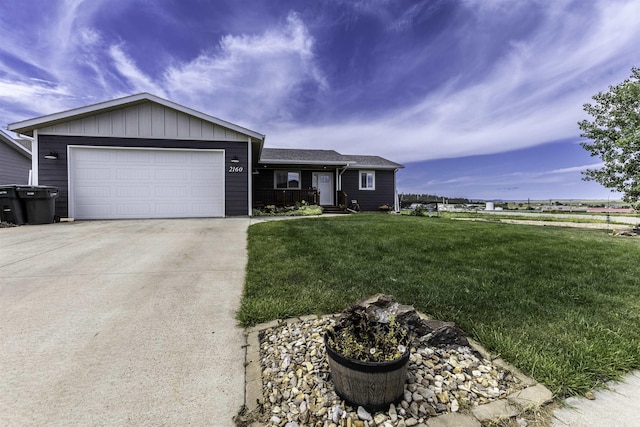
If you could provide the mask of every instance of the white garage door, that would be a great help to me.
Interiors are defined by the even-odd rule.
[[[143,149],[83,147],[69,147],[69,215],[79,219],[167,218],[194,217],[224,217],[224,152],[219,150]]]

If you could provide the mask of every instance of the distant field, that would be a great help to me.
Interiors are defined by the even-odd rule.
[[[502,210],[504,211],[444,211],[436,213],[431,213],[431,216],[435,216],[443,218],[480,218],[492,221],[498,222],[502,220],[530,220],[534,219],[538,221],[553,222],[594,223],[599,224],[626,225],[637,225],[640,221],[640,215],[636,214],[619,214],[611,215],[607,221],[606,214],[559,212],[532,212],[510,211]],[[406,215],[410,215],[412,210],[402,210],[401,214]],[[429,213],[424,213],[425,216],[429,216]]]

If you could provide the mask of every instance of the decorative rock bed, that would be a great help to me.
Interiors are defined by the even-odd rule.
[[[544,386],[539,385],[500,359],[490,360],[490,356],[477,344],[471,345],[461,330],[451,323],[428,319],[416,312],[413,307],[400,305],[389,296],[377,295],[356,304],[364,304],[371,316],[394,316],[413,332],[414,338],[411,350],[404,393],[400,401],[391,405],[387,411],[369,413],[364,408],[347,405],[337,394],[331,380],[324,342],[324,333],[329,326],[335,326],[337,316],[311,316],[283,321],[275,321],[255,327],[247,335],[246,406],[236,418],[237,425],[292,427],[312,426],[323,427],[425,426],[434,417],[442,419],[445,425],[468,425],[478,425],[482,422],[512,417],[532,407],[538,407],[552,399],[552,395]]]
[[[348,407],[336,394],[329,376],[328,364],[325,357],[323,334],[326,327],[334,322],[333,317],[291,323],[287,323],[264,330],[260,335],[260,350],[263,388],[262,411],[262,421],[268,426],[355,426],[372,426],[376,425],[409,426],[420,424],[430,417],[450,412],[455,412],[500,399],[523,387],[522,383],[509,372],[495,366],[488,360],[479,358],[476,352],[468,347],[447,349],[424,347],[412,348],[404,397],[398,405],[392,405],[388,411],[371,415],[361,408]]]

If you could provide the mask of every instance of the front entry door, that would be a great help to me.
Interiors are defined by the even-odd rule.
[[[320,193],[320,205],[327,206],[334,206],[334,197],[333,176],[333,172],[313,172],[313,187],[317,189]]]

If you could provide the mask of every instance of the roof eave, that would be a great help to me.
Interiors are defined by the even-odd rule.
[[[353,162],[348,162],[342,161],[338,162],[334,161],[321,161],[299,160],[289,160],[267,159],[262,159],[258,162],[261,164],[265,164],[276,165],[280,164],[301,165],[321,165],[344,166],[354,164]]]
[[[388,170],[392,170],[404,168],[404,166],[402,165],[369,165],[355,164],[355,166],[359,169],[367,169]]]
[[[4,141],[12,148],[22,155],[31,160],[32,152],[16,141],[4,132],[0,131],[0,138]]]

